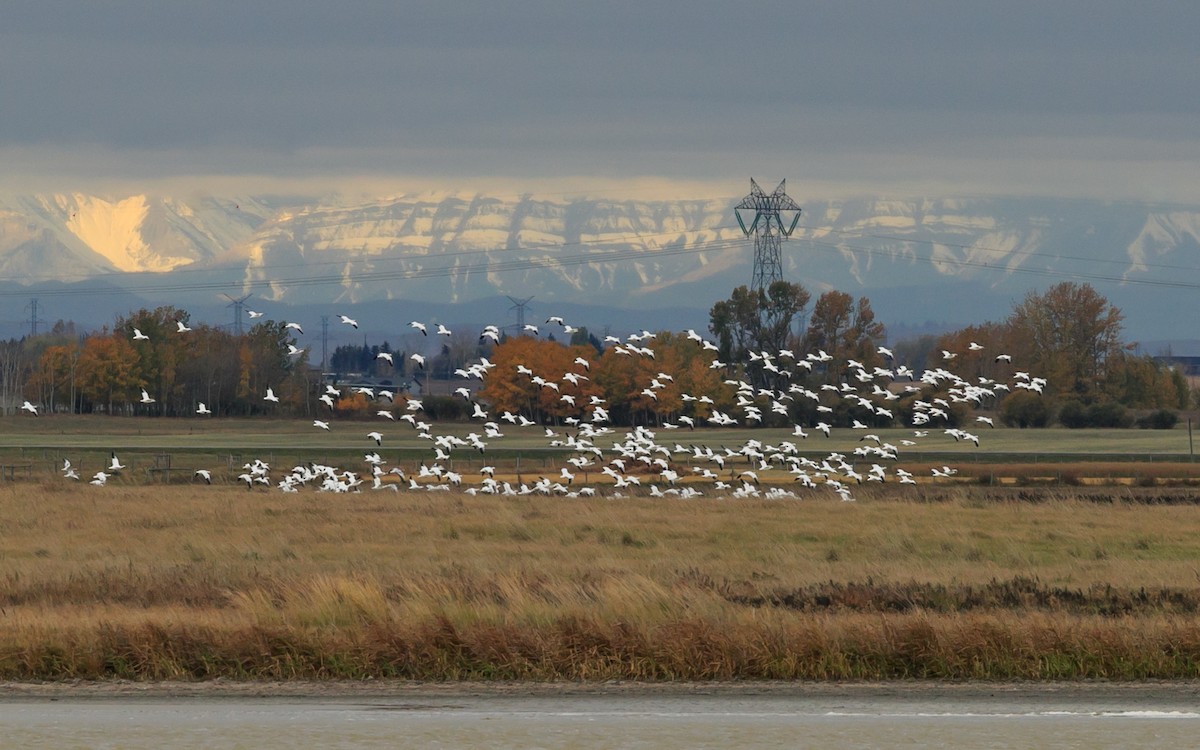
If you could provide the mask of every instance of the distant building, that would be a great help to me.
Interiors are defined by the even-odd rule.
[[[1154,361],[1179,370],[1184,376],[1196,376],[1200,375],[1200,355],[1180,355],[1169,354],[1165,355],[1157,355],[1153,357]]]

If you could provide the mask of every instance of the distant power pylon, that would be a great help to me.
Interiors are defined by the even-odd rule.
[[[328,335],[330,319],[328,315],[323,315],[321,319],[322,325],[321,348],[322,353],[321,362],[321,371],[324,373],[329,372],[328,346]]]
[[[38,335],[38,326],[43,320],[38,317],[38,310],[39,300],[34,297],[26,307],[27,310],[30,310],[30,316],[29,320],[30,326],[30,336],[34,336]]]
[[[513,310],[514,308],[517,312],[517,321],[516,325],[518,333],[524,331],[525,321],[525,312],[527,304],[535,297],[531,296],[522,300],[520,300],[508,295],[508,299],[513,302],[513,306],[508,309]]]
[[[235,334],[239,337],[243,335],[243,329],[242,316],[245,302],[252,295],[248,294],[238,298],[223,293],[223,296],[232,301],[227,307],[234,307],[234,323],[233,325]]]
[[[735,208],[735,214],[745,236],[754,235],[755,241],[754,267],[751,290],[767,289],[772,282],[782,280],[781,241],[792,234],[800,219],[801,209],[785,192],[785,180],[770,194],[765,194],[752,177],[751,192]],[[748,227],[742,212],[755,211]],[[791,222],[785,225],[785,216],[781,216],[782,211]]]

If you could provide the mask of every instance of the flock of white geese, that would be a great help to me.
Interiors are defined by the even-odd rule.
[[[797,497],[799,491],[825,489],[850,502],[856,484],[878,482],[916,483],[915,476],[900,465],[904,453],[924,439],[942,436],[979,445],[979,434],[951,425],[953,404],[986,409],[1015,388],[1041,392],[1047,381],[1011,367],[1011,355],[995,355],[1013,371],[1005,382],[980,376],[968,380],[949,369],[960,358],[957,352],[941,351],[941,362],[918,373],[897,362],[889,348],[877,348],[884,366],[868,367],[852,359],[846,360],[842,382],[809,387],[807,375],[828,365],[833,358],[822,350],[800,357],[788,350],[751,352],[746,363],[728,363],[716,359],[717,345],[691,329],[685,338],[711,356],[710,368],[720,370],[737,395],[735,409],[719,411],[709,394],[679,393],[687,411],[653,429],[640,426],[618,429],[609,424],[608,405],[599,396],[577,397],[566,391],[589,378],[591,362],[578,356],[568,372],[536,372],[532,364],[516,364],[516,375],[543,389],[552,389],[574,412],[558,425],[538,425],[561,465],[539,474],[536,480],[506,479],[487,464],[467,478],[454,469],[454,453],[469,451],[476,459],[504,440],[506,428],[535,426],[527,415],[505,411],[495,415],[464,386],[455,393],[470,402],[473,430],[460,437],[424,417],[421,397],[399,398],[388,390],[357,387],[352,390],[378,402],[377,416],[385,426],[362,433],[370,448],[354,469],[311,462],[279,472],[259,458],[245,464],[236,479],[249,487],[275,488],[283,492],[442,491],[504,495],[622,496],[626,493],[656,496]],[[807,401],[817,419],[787,431],[763,430],[762,436],[785,435],[774,442],[750,438],[737,447],[707,445],[696,438],[722,438],[721,427],[762,425],[765,411],[786,416],[792,402]],[[849,428],[857,438],[854,450],[825,452],[815,444],[833,434],[833,413],[843,400],[875,425],[909,428],[894,444],[872,432],[873,426],[854,418]],[[404,429],[429,442],[428,456],[410,471],[389,463],[378,452],[389,439],[385,429]],[[654,333],[642,331],[623,338],[608,336],[604,344],[629,357],[654,358]],[[496,365],[483,356],[455,373],[462,378],[486,380]],[[657,369],[640,394],[651,399],[674,382],[674,374]],[[99,487],[126,468],[114,452],[109,465],[89,478]],[[331,413],[346,390],[327,384],[319,399]],[[914,399],[908,426],[902,424],[893,404],[910,393]],[[755,370],[770,374],[777,387],[755,386],[743,373]],[[568,335],[578,329],[553,315],[543,325]],[[480,340],[500,341],[500,328],[491,324],[481,331]],[[65,458],[62,476],[80,481],[78,470]],[[195,481],[213,483],[213,470],[196,469]],[[930,470],[933,477],[951,477],[956,470],[946,465]],[[408,327],[429,337],[430,324],[412,320]],[[332,419],[313,419],[314,429],[333,430]],[[434,336],[450,337],[451,329],[432,323]],[[425,356],[415,352],[409,357],[418,369],[425,367]],[[975,416],[975,426],[994,427],[991,417]],[[538,325],[525,325],[522,335],[540,335]],[[27,400],[21,409],[37,417],[38,407]],[[262,397],[265,402],[279,402],[270,386]],[[359,322],[342,314],[340,322],[357,329]],[[196,408],[197,415],[212,415],[202,401]],[[191,329],[180,322],[174,335],[186,335]],[[303,334],[301,325],[286,322],[287,329]],[[135,341],[149,339],[138,329],[132,330]],[[142,389],[141,404],[155,401]],[[970,343],[968,351],[982,352],[982,345]],[[692,402],[706,406],[698,410],[685,406]],[[390,352],[377,355],[393,364]],[[250,310],[251,319],[264,315]]]

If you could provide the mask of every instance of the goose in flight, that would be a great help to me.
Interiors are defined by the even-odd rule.
[[[264,400],[276,403],[279,403],[279,399],[274,393],[272,388],[268,386]]]
[[[141,332],[136,326],[133,330],[133,340],[150,340],[150,337]]]
[[[447,336],[447,337],[452,335],[452,331],[444,325],[439,323],[437,326],[437,335]]]
[[[208,408],[204,402],[199,402],[196,413],[202,415],[209,415],[213,412]]]
[[[182,321],[177,321],[177,333],[184,333],[192,331],[192,329],[184,324]]]
[[[287,322],[289,323],[285,323],[285,329],[289,329],[296,330],[299,334],[303,335],[303,330],[300,324],[292,322]]]
[[[30,412],[33,416],[38,416],[38,407],[32,404],[29,400],[25,400],[22,405],[21,410]]]
[[[117,472],[126,468],[126,466],[121,464],[114,451],[111,455],[111,460],[108,469],[109,472]]]
[[[410,359],[416,363],[420,369],[424,369],[425,365],[425,357],[420,354],[415,353],[410,356]]]
[[[357,321],[345,315],[339,315],[339,318],[342,323],[350,326],[355,329],[358,329],[358,325]]]
[[[247,312],[250,319],[255,319],[263,316],[265,313],[248,309],[247,309]]]
[[[424,324],[417,321],[412,321],[409,323],[409,327],[419,330],[422,334],[427,336],[427,326]]]
[[[388,352],[378,352],[376,356],[376,360],[382,360],[386,361],[389,365],[394,366],[394,362],[393,355]]]
[[[77,480],[81,478],[71,463],[69,459],[64,459],[62,470],[64,478]]]
[[[145,404],[150,404],[155,402],[155,399],[150,396],[147,391],[143,388],[141,391],[141,396],[140,403]]]
[[[383,437],[381,433],[377,431],[367,432],[367,437],[371,439],[375,442],[377,446],[381,446]]]
[[[198,477],[204,481],[207,484],[211,485],[212,481],[210,471],[206,469],[198,469],[194,472],[194,476]]]

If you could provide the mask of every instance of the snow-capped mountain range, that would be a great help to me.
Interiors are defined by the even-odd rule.
[[[226,323],[228,299],[253,294],[251,305],[296,309],[306,306],[369,307],[405,315],[428,308],[452,320],[456,304],[465,323],[481,315],[510,316],[508,297],[536,299],[532,306],[543,313],[578,305],[593,309],[592,326],[632,327],[654,309],[666,322],[704,327],[711,304],[751,278],[754,242],[744,236],[732,210],[737,198],[658,201],[454,195],[410,195],[358,201],[297,196],[118,196],[59,194],[0,198],[0,307],[5,324],[20,327],[29,298],[39,298],[48,319],[69,318],[94,328],[137,306],[170,303]],[[793,236],[782,244],[784,276],[818,293],[831,288],[869,297],[883,322],[916,327],[928,321],[948,327],[1002,318],[1026,292],[1064,280],[1089,282],[1125,311],[1127,334],[1138,339],[1195,338],[1189,305],[1200,282],[1200,207],[1041,198],[950,198],[802,200],[803,213]]]

